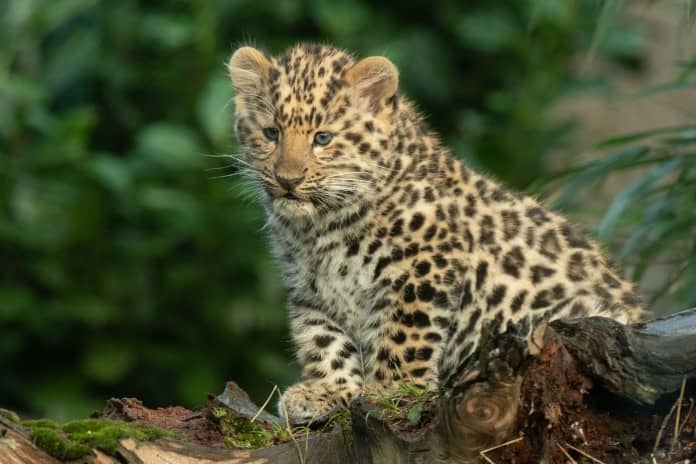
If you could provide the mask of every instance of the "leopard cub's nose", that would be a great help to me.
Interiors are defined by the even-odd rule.
[[[285,177],[276,173],[275,177],[280,186],[287,190],[289,192],[304,181],[305,177],[304,175],[297,177],[291,178]]]

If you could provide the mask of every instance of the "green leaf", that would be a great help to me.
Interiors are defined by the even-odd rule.
[[[606,139],[595,145],[595,149],[602,149],[637,141],[656,135],[677,132],[691,129],[695,126],[689,125],[680,125],[678,126],[672,126],[660,127],[647,130],[624,134]]]
[[[233,129],[232,124],[234,111],[233,100],[233,90],[230,82],[227,76],[222,71],[215,73],[208,81],[198,102],[197,109],[197,115],[200,122],[211,141],[219,148],[228,146],[232,139]]]
[[[675,82],[670,82],[656,85],[644,88],[630,95],[629,97],[636,98],[640,98],[662,93],[674,91],[685,90],[696,87],[696,81],[689,81],[687,82],[677,81]]]
[[[157,123],[146,127],[140,131],[137,142],[137,150],[145,159],[153,162],[159,167],[176,171],[181,170],[190,173],[201,170],[204,162],[201,146],[196,135],[189,127],[166,123]]]
[[[640,160],[646,155],[650,153],[650,149],[645,145],[629,147],[606,155],[602,158],[587,165],[560,174],[560,177],[567,177],[569,173],[578,173],[570,181],[554,204],[558,207],[568,204],[575,196],[580,188],[604,178],[614,169],[620,166],[628,166]]]
[[[623,189],[620,193],[615,196],[613,201],[603,219],[599,227],[598,232],[600,238],[607,241],[613,236],[616,226],[625,210],[630,206],[641,200],[643,196],[649,191],[653,184],[682,165],[682,160],[679,158],[674,158],[663,163],[657,166],[637,181]]]
[[[100,383],[111,384],[123,378],[134,365],[137,358],[131,346],[121,342],[110,342],[105,340],[101,340],[88,347],[82,361],[82,372],[89,378]]]
[[[614,26],[616,17],[623,4],[623,0],[604,0],[604,1],[595,30],[590,48],[590,54],[592,55],[596,53],[598,49],[602,44],[611,28]]]
[[[423,411],[423,404],[417,403],[412,406],[408,412],[407,417],[408,423],[413,426],[417,425],[420,422]]]

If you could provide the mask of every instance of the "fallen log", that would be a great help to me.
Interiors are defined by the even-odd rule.
[[[260,410],[236,384],[230,382],[221,395],[209,398],[207,407],[200,411],[172,408],[149,409],[136,399],[111,399],[95,420],[145,424],[170,433],[147,442],[123,436],[112,450],[98,445],[73,463],[193,464],[212,463],[367,463],[462,462],[525,463],[530,462],[675,463],[696,458],[696,382],[691,381],[696,375],[696,309],[646,323],[627,326],[602,318],[554,321],[536,331],[532,340],[519,337],[513,330],[503,334],[485,333],[480,351],[449,385],[446,394],[438,395],[406,386],[393,392],[369,394],[354,403],[349,414],[340,413],[327,424],[293,428],[268,412]],[[0,463],[57,464],[60,460],[53,447],[53,456],[37,446],[37,433],[14,421],[7,412],[0,415]],[[59,437],[70,438],[62,429],[56,429]]]

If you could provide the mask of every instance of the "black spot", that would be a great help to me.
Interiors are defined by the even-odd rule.
[[[470,194],[466,196],[467,204],[464,210],[465,215],[468,217],[473,217],[476,213],[476,198],[471,194]]]
[[[452,250],[452,246],[448,243],[446,242],[442,242],[444,243],[440,243],[437,247],[439,251],[446,253],[450,252]]]
[[[515,296],[512,301],[510,307],[513,313],[518,313],[521,308],[525,300],[527,294],[527,290],[523,290]]]
[[[441,335],[435,332],[430,332],[426,334],[424,338],[425,340],[433,343],[440,342],[442,339]]]
[[[526,215],[529,218],[538,226],[542,225],[550,220],[548,215],[542,208],[538,207],[534,207],[527,210]]]
[[[435,324],[442,329],[446,329],[450,327],[450,321],[444,317],[438,316],[434,318],[434,320]]]
[[[423,238],[426,242],[431,240],[433,238],[437,231],[437,226],[433,224],[427,228]]]
[[[520,276],[520,269],[524,264],[525,260],[520,247],[516,246],[509,252],[503,257],[503,261],[502,265],[505,273],[514,277],[519,278]]]
[[[540,239],[540,251],[543,255],[552,260],[556,259],[558,254],[561,250],[559,242],[556,234],[554,230],[549,230],[543,234]]]
[[[435,264],[438,268],[445,268],[448,262],[447,259],[444,258],[443,255],[438,253],[439,254],[434,255],[432,258]]]
[[[433,202],[435,201],[435,197],[433,191],[433,189],[429,186],[425,188],[424,193],[424,199],[428,202]]]
[[[570,317],[578,317],[586,314],[587,310],[587,309],[583,303],[575,301],[577,302],[574,302],[570,310]]]
[[[417,327],[426,327],[430,326],[430,320],[428,316],[428,315],[421,311],[416,310],[413,314],[413,318],[414,324]]]
[[[415,369],[410,372],[413,377],[419,378],[424,376],[428,370],[428,368],[417,368],[419,369]]]
[[[368,254],[372,255],[376,250],[380,248],[382,244],[381,240],[377,239],[375,239],[368,247]]]
[[[488,264],[485,260],[477,265],[476,272],[476,282],[475,286],[476,290],[480,290],[485,282],[487,276]]]
[[[431,265],[430,262],[426,261],[421,261],[416,264],[415,268],[416,272],[416,276],[418,277],[426,275],[430,272]]]
[[[315,368],[310,371],[309,376],[313,378],[322,378],[326,377],[326,373],[323,371],[317,368]]]
[[[433,351],[433,349],[429,347],[425,347],[418,349],[416,352],[416,359],[423,361],[426,361],[430,359],[432,355]]]
[[[314,337],[314,341],[317,346],[317,347],[322,348],[326,347],[332,342],[335,340],[335,337],[330,335],[317,335]]]
[[[576,229],[569,224],[564,224],[561,231],[567,242],[569,246],[574,248],[591,249],[590,244],[587,239],[580,234]]]
[[[383,309],[392,304],[392,300],[388,298],[382,298],[378,300],[377,300],[374,305],[372,309],[372,311],[379,311]]]
[[[406,336],[404,332],[400,330],[397,333],[391,336],[392,341],[397,344],[402,344],[406,341]]]
[[[413,283],[408,283],[404,288],[404,302],[409,303],[415,301],[416,297],[415,291]]]
[[[495,241],[495,234],[494,223],[493,219],[490,215],[486,215],[481,219],[480,230],[480,235],[479,239],[480,243],[485,244],[493,244]]]
[[[626,293],[623,293],[621,299],[623,303],[629,306],[640,306],[642,303],[639,297],[638,297],[632,293],[628,292],[624,292]]]
[[[405,257],[409,257],[413,256],[417,254],[419,250],[419,246],[416,242],[412,242],[405,248],[404,253]]]
[[[435,295],[433,303],[436,307],[441,308],[442,308],[446,307],[449,303],[448,297],[446,292],[442,291],[437,291]]]
[[[345,342],[342,348],[342,350],[343,350],[349,353],[356,353],[357,351],[357,349],[353,344],[349,342]]]
[[[603,286],[600,284],[595,284],[593,288],[594,291],[597,295],[606,300],[611,300],[611,295],[607,289]]]
[[[532,277],[532,282],[536,284],[540,282],[551,275],[555,274],[555,270],[542,265],[536,265],[531,267]]]
[[[473,300],[473,296],[471,290],[471,282],[468,278],[464,283],[463,288],[462,295],[459,308],[460,310],[465,308],[471,304]]]
[[[392,237],[401,235],[403,230],[403,225],[404,221],[400,217],[393,225],[390,231],[390,236],[393,236]]]
[[[344,365],[344,360],[342,359],[338,358],[331,361],[331,367],[333,370],[337,370],[342,368]]]
[[[423,301],[427,302],[432,300],[435,292],[435,290],[432,286],[429,281],[425,281],[419,285],[416,292],[419,299]]]
[[[549,298],[549,290],[543,290],[538,292],[534,298],[531,304],[531,309],[540,309],[551,305]]]
[[[405,362],[413,362],[415,359],[416,352],[415,348],[411,347],[405,350],[403,357]]]
[[[348,244],[348,248],[346,253],[346,257],[350,257],[355,255],[357,254],[359,250],[360,242],[359,240],[353,239]]]
[[[608,272],[604,272],[602,276],[603,277],[603,281],[611,288],[616,288],[620,287],[620,282],[613,276],[609,273]]]
[[[392,289],[395,291],[399,291],[403,285],[404,285],[408,278],[408,273],[404,273],[399,276],[399,277],[395,279],[392,285]]]
[[[584,264],[584,260],[583,256],[581,252],[576,252],[571,255],[569,259],[567,270],[567,276],[571,281],[578,282],[583,280],[587,277]]]
[[[475,328],[477,323],[481,316],[481,310],[477,308],[476,310],[472,312],[467,323],[466,327],[461,332],[465,335],[471,334]]]
[[[409,228],[411,231],[415,231],[419,229],[423,224],[425,219],[423,215],[420,213],[415,213],[412,218],[409,224]]]
[[[369,132],[373,132],[374,130],[374,123],[371,121],[366,121],[364,125],[366,130]]]
[[[354,144],[356,144],[362,141],[362,135],[361,135],[357,133],[350,132],[345,134],[345,138]]]
[[[506,293],[506,287],[502,285],[498,285],[500,286],[495,287],[493,291],[487,299],[488,309],[495,307],[501,303]]]
[[[392,261],[391,257],[380,257],[376,265],[374,273],[374,279],[377,279],[385,267],[392,262]]]
[[[504,239],[509,240],[513,238],[518,234],[521,223],[517,212],[512,210],[502,212],[503,227]]]

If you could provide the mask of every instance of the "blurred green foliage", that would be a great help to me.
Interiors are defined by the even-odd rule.
[[[236,177],[210,178],[233,173],[216,155],[236,152],[232,129],[231,91],[223,64],[236,46],[250,42],[275,53],[300,40],[329,42],[361,54],[386,54],[400,67],[402,86],[459,156],[521,188],[544,172],[544,155],[562,145],[571,123],[551,120],[548,111],[559,98],[586,88],[601,88],[601,79],[576,80],[568,69],[589,51],[600,5],[596,0],[457,0],[382,2],[337,0],[257,1],[7,0],[0,2],[0,356],[0,401],[3,406],[64,420],[85,415],[111,395],[138,396],[150,405],[201,405],[207,392],[220,392],[225,379],[235,379],[259,401],[275,383],[288,384],[298,376],[288,341],[281,283],[265,247],[260,207],[244,200]],[[639,68],[644,35],[639,28],[618,23],[604,32],[596,54],[634,69]]]
[[[669,313],[696,306],[696,121],[689,125],[661,127],[642,132],[627,134],[603,141],[596,148],[604,152],[603,157],[556,175],[546,188],[551,191],[560,191],[554,207],[569,211],[576,217],[585,214],[601,218],[596,229],[599,239],[611,248],[612,254],[633,281],[638,282],[648,279],[655,284],[646,301],[651,309],[658,313]],[[617,174],[625,179],[631,174],[635,176],[615,196],[607,209],[600,214],[589,205],[583,192],[589,189],[595,191]],[[677,90],[695,86],[696,81],[674,83],[661,89]],[[648,276],[648,271],[659,266],[658,275]]]

